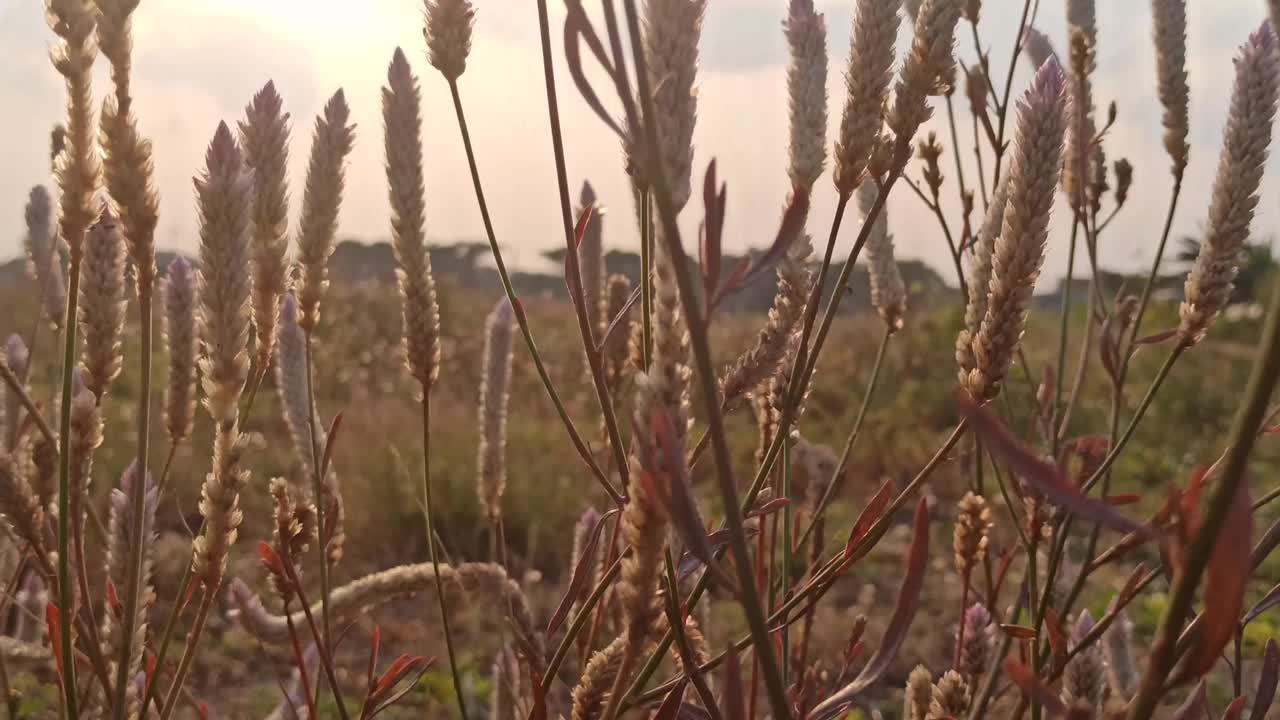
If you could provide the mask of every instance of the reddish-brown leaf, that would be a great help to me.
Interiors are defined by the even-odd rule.
[[[704,303],[709,317],[718,297],[722,260],[722,241],[727,200],[725,185],[717,183],[716,170],[716,161],[712,158],[704,176],[703,193],[705,216],[700,235],[699,259],[703,278]]]
[[[376,668],[378,659],[380,652],[380,628],[376,623],[373,628],[370,646],[369,660],[367,667],[367,679],[368,693],[371,694],[376,685]]]
[[[1187,670],[1194,676],[1203,675],[1215,664],[1220,654],[1236,632],[1243,606],[1248,577],[1251,571],[1249,555],[1241,550],[1251,545],[1252,513],[1247,483],[1241,482],[1233,498],[1224,523],[1215,542],[1205,573],[1205,586],[1213,590],[1205,594],[1199,642],[1192,653]]]
[[[1010,657],[1004,661],[1004,669],[1010,680],[1030,698],[1040,703],[1050,715],[1065,715],[1065,709],[1056,693],[1050,688],[1026,665],[1014,658]]]
[[[548,711],[545,694],[542,688],[542,678],[539,672],[534,668],[530,667],[529,671],[530,677],[530,684],[533,694],[533,705],[529,715],[528,720],[547,720],[548,716]]]
[[[1242,714],[1245,704],[1245,697],[1241,696],[1235,698],[1224,711],[1220,720],[1239,720]]]
[[[892,480],[886,480],[859,515],[849,535],[844,552],[847,559],[852,560],[862,541],[884,514],[891,500],[892,492]],[[867,552],[869,548],[861,551],[859,558]]]
[[[687,684],[686,678],[681,678],[663,700],[653,716],[652,720],[677,720]]]
[[[899,591],[894,611],[881,639],[881,644],[855,679],[815,707],[810,716],[811,720],[830,720],[839,716],[860,693],[880,679],[892,662],[905,637],[916,612],[927,566],[929,547],[929,520],[926,502],[923,498],[917,503],[915,512],[913,538],[905,559],[904,575]]]
[[[45,614],[51,650],[55,660],[55,668],[60,679],[65,677],[64,672],[63,656],[61,650],[61,627],[59,611],[52,602],[47,602]]]
[[[1280,605],[1280,582],[1269,590],[1245,615],[1241,622],[1244,626],[1250,623],[1263,613],[1275,606]]]
[[[1052,503],[1094,522],[1121,532],[1149,533],[1147,529],[1126,517],[1104,502],[1084,495],[1078,487],[1068,481],[1056,466],[1041,459],[1014,436],[994,414],[977,404],[962,390],[955,394],[960,411],[993,454],[1001,458],[1013,472],[1028,481]]]
[[[1014,639],[1021,640],[1030,640],[1035,638],[1036,634],[1034,629],[1020,625],[1007,623],[1003,623],[999,625],[1002,632]]]
[[[691,484],[684,455],[684,449],[676,439],[670,415],[664,408],[654,407],[650,420],[650,431],[656,446],[656,451],[660,458],[642,459],[642,465],[664,474],[665,483],[655,483],[655,498],[663,503],[674,527],[689,553],[707,565],[709,571],[715,573],[717,580],[724,581],[723,573],[716,573],[713,551],[707,537],[706,525],[702,519]]]
[[[592,528],[587,540],[580,552],[580,556],[567,589],[547,626],[546,635],[551,636],[555,634],[571,608],[585,589],[588,581],[592,576],[592,570],[596,563],[596,550],[602,530],[609,517],[617,513],[619,509],[615,508],[601,516]]]
[[[565,4],[567,12],[564,29],[564,52],[570,75],[587,105],[605,125],[621,138],[627,135],[604,107],[587,77],[583,65],[579,43],[585,41],[606,73],[613,79],[616,75],[616,71],[605,55],[603,46],[585,13],[580,0],[567,0]]]
[[[1051,607],[1045,607],[1045,623],[1054,660],[1054,668],[1061,667],[1065,664],[1068,651],[1067,641],[1058,613]]]
[[[1262,667],[1259,673],[1259,681],[1254,694],[1253,705],[1250,720],[1264,720],[1274,700],[1280,675],[1280,650],[1275,639],[1271,637],[1264,648]]]
[[[745,694],[741,674],[741,670],[736,645],[730,642],[726,652],[724,676],[724,688],[721,698],[721,714],[724,720],[746,720],[746,711],[743,701]]]

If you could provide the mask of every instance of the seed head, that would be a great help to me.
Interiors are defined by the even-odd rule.
[[[899,0],[859,0],[856,6],[850,42],[850,52],[846,75],[846,97],[835,152],[834,182],[839,192],[845,195],[851,194],[861,181],[881,130],[884,107],[887,103],[895,52],[895,43],[899,25]]]
[[[451,82],[456,80],[466,70],[466,61],[470,51],[475,11],[470,0],[427,0],[425,7],[426,20],[424,34],[426,38],[430,63],[440,71],[445,78]]]
[[[1254,209],[1259,201],[1258,190],[1267,158],[1280,83],[1280,54],[1275,36],[1265,21],[1241,48],[1236,63],[1236,76],[1223,144],[1210,202],[1208,225],[1196,261],[1185,282],[1184,297],[1180,310],[1179,342],[1192,346],[1202,339],[1210,324],[1229,299],[1238,267],[1239,255],[1248,237]]]
[[[480,388],[479,410],[480,434],[478,457],[477,493],[481,507],[491,522],[497,522],[502,513],[502,500],[506,483],[506,429],[513,347],[513,310],[507,299],[503,297],[486,318],[483,363],[484,372]]]
[[[59,239],[54,231],[52,221],[52,202],[45,186],[36,186],[31,189],[24,213],[26,232],[24,243],[28,259],[28,272],[40,288],[43,312],[51,325],[59,330],[65,321],[67,289],[63,269],[62,259],[58,251]]]
[[[328,261],[333,250],[345,184],[345,162],[354,144],[354,125],[348,125],[350,113],[343,91],[339,89],[326,104],[321,116],[316,119],[312,147],[305,184],[302,211],[298,232],[299,263],[301,271],[297,294],[300,315],[299,324],[308,335],[314,331],[319,321],[320,303],[328,284]]]
[[[932,676],[929,670],[923,665],[918,665],[910,673],[906,686],[904,702],[904,720],[926,720],[929,716],[930,708],[932,701]]]
[[[878,213],[872,221],[872,227],[865,244],[872,303],[891,333],[902,328],[906,307],[906,291],[894,253],[893,237],[888,233],[888,212],[887,203],[882,205]],[[857,195],[859,208],[865,222],[875,205],[880,189],[877,182],[865,182],[858,188]]]
[[[931,703],[929,707],[928,720],[942,720],[946,718],[958,718],[963,717],[968,708],[971,697],[970,690],[968,683],[956,670],[948,670],[937,683],[933,686]]]
[[[791,0],[784,28],[790,55],[787,80],[790,121],[790,152],[789,175],[794,187],[810,189],[824,170],[826,162],[827,100],[826,82],[828,61],[825,18],[821,13],[817,13],[811,0]]]
[[[77,306],[79,323],[84,342],[82,358],[86,376],[86,384],[100,402],[111,382],[120,372],[123,362],[120,338],[124,323],[126,302],[124,296],[125,249],[120,227],[109,208],[104,205],[100,219],[89,229],[85,241],[85,253],[81,268],[80,297]]]
[[[195,273],[185,258],[177,257],[170,264],[162,288],[163,316],[163,330],[167,343],[169,363],[164,405],[166,428],[172,442],[176,444],[190,435],[194,418],[197,344],[196,323],[197,287]]]
[[[928,97],[949,93],[950,83],[954,78],[954,32],[961,13],[963,0],[924,0],[916,18],[912,48],[905,60],[895,90],[894,102],[886,122],[896,135],[894,160],[900,166],[905,166],[910,154],[912,140],[919,127],[932,116],[927,103]]]
[[[955,565],[958,573],[965,576],[970,572],[986,553],[989,540],[988,535],[991,524],[991,512],[983,497],[968,491],[959,503],[958,512],[953,534],[953,546]]]
[[[1188,140],[1189,127],[1188,112],[1189,90],[1186,66],[1186,15],[1185,0],[1152,0],[1153,37],[1156,51],[1157,81],[1158,94],[1163,107],[1164,145],[1170,157],[1174,178],[1180,178],[1188,161]]]

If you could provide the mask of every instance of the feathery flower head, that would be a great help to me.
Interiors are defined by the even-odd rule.
[[[125,319],[126,301],[124,295],[125,277],[125,249],[120,227],[108,206],[104,203],[100,218],[89,230],[85,238],[84,257],[81,267],[80,295],[77,307],[79,324],[84,341],[82,358],[87,376],[86,385],[100,401],[111,382],[120,372],[123,362],[120,338]]]
[[[278,302],[287,285],[288,207],[289,199],[287,175],[290,114],[283,111],[283,102],[273,83],[269,80],[254,96],[245,110],[245,118],[237,124],[246,167],[253,172],[254,181],[252,224],[253,264],[253,286],[254,364],[260,374],[269,365],[274,348]]]
[[[927,97],[945,94],[949,89],[948,84],[954,77],[954,33],[961,13],[963,0],[924,0],[916,17],[912,47],[905,60],[895,88],[894,101],[886,122],[896,135],[895,162],[900,166],[904,165],[909,157],[913,138],[919,127],[932,116]]]
[[[198,292],[201,303],[198,324],[203,353],[200,363],[206,406],[216,423],[233,422],[237,412],[237,404],[248,375],[247,343],[249,331],[249,298],[251,289],[249,224],[252,207],[253,178],[244,167],[240,151],[226,123],[220,123],[206,154],[206,170],[195,181],[200,220],[200,252]]]
[[[1186,279],[1180,313],[1179,342],[1192,346],[1202,339],[1211,323],[1229,299],[1238,267],[1240,252],[1248,237],[1255,207],[1259,201],[1258,191],[1267,158],[1280,83],[1280,56],[1275,35],[1265,20],[1241,48],[1235,63],[1236,75],[1221,153],[1210,202],[1208,224],[1197,258]]]
[[[427,0],[425,7],[426,16],[424,34],[426,38],[430,63],[439,70],[446,79],[453,83],[465,71],[467,58],[470,52],[475,10],[469,0]]]
[[[891,333],[902,328],[906,307],[906,289],[894,256],[893,240],[888,231],[888,213],[886,203],[880,209],[874,220],[865,244],[872,303]],[[865,221],[877,201],[880,190],[877,182],[863,182],[857,192],[859,208]]]
[[[970,703],[971,695],[969,684],[961,674],[955,670],[948,670],[933,687],[931,703],[929,709],[928,720],[944,720],[944,718],[962,718]]]
[[[932,673],[923,665],[917,665],[909,674],[904,697],[904,720],[927,720],[932,699]]]
[[[986,313],[991,281],[992,265],[996,242],[1003,228],[1003,220],[1007,202],[1009,185],[1006,177],[996,190],[988,206],[977,236],[969,270],[969,290],[965,314],[965,326],[957,336],[956,355],[961,385],[965,383],[969,374],[977,366],[972,343],[977,337]]]
[[[1079,703],[1091,709],[1097,709],[1102,699],[1104,684],[1104,669],[1101,645],[1095,643],[1076,654],[1067,664],[1063,675],[1062,698],[1065,705],[1069,708]],[[1072,649],[1079,645],[1094,626],[1094,622],[1088,610],[1081,611],[1073,626],[1069,642]]]
[[[603,235],[604,206],[598,202],[594,189],[589,182],[584,181],[580,194],[578,209],[574,217],[581,217],[582,213],[590,209],[591,215],[577,248],[578,262],[585,309],[591,324],[593,340],[597,342],[608,321],[605,315],[607,308],[607,299],[605,295],[606,268]]]
[[[1024,32],[1023,41],[1023,48],[1033,68],[1037,70],[1051,59],[1058,61],[1057,53],[1047,35],[1033,27],[1027,27]]]
[[[971,683],[976,682],[986,670],[989,657],[992,651],[992,617],[986,607],[980,603],[975,603],[968,608],[963,615],[964,631],[963,635],[964,639],[963,646],[960,650],[960,673]]]
[[[968,491],[958,504],[958,512],[953,533],[953,548],[956,570],[962,575],[968,573],[980,560],[986,551],[989,540],[988,536],[991,525],[991,511],[983,497]]]
[[[20,398],[6,386],[1,386],[0,397],[5,398],[0,410],[0,416],[3,433],[0,437],[0,448],[12,454],[17,445],[20,430],[19,417],[22,411],[22,404]],[[0,359],[19,380],[24,380],[28,375],[30,356],[28,349],[20,335],[12,334],[6,340],[3,347],[3,355]]]
[[[52,215],[52,202],[48,191],[44,186],[38,185],[31,189],[24,211],[26,230],[24,244],[28,259],[28,272],[41,289],[43,311],[50,324],[59,329],[65,321],[67,290],[61,257],[57,251],[59,238],[54,231]]]
[[[678,211],[686,205],[691,194],[693,147],[693,133],[696,120],[697,98],[695,86],[698,63],[698,51],[706,0],[646,0],[642,13],[649,85],[652,92],[662,167],[670,192],[673,206]]]
[[[479,501],[488,518],[495,520],[501,516],[503,495],[506,483],[506,428],[513,346],[513,309],[505,296],[496,305],[486,319],[483,367],[484,371],[480,388],[479,412],[480,428],[477,487]]]
[[[961,382],[975,400],[985,402],[995,397],[1012,362],[1012,357],[1024,331],[1028,303],[1044,259],[1048,225],[1061,166],[1063,141],[1068,110],[1063,72],[1056,62],[1048,62],[1038,72],[1031,85],[1017,105],[1017,130],[1008,180],[1008,196],[1001,233],[994,248],[990,289],[985,317],[972,346],[976,366]]]
[[[333,250],[345,184],[345,163],[354,143],[354,125],[348,125],[350,113],[343,91],[339,89],[327,102],[321,115],[316,118],[297,237],[301,275],[297,291],[301,327],[310,335],[319,322],[320,303],[328,284],[328,261]]]
[[[787,80],[790,119],[789,174],[793,186],[810,189],[823,171],[826,163],[827,99],[826,83],[828,62],[825,17],[815,10],[812,0],[792,0],[783,25],[790,53]]]
[[[190,435],[194,418],[197,351],[196,313],[197,295],[196,274],[186,259],[178,257],[170,262],[161,292],[163,307],[163,330],[167,343],[169,366],[164,403],[166,428],[172,442],[176,443]]]
[[[402,300],[402,326],[406,360],[412,375],[426,391],[438,376],[440,359],[440,320],[430,256],[425,243],[425,200],[420,98],[418,82],[403,52],[397,47],[388,70],[388,83],[382,92],[386,169],[391,209],[392,246],[397,260],[397,277]]]
[[[883,109],[887,101],[895,53],[895,43],[899,25],[899,0],[858,0],[852,27],[849,59],[845,78],[847,92],[841,120],[841,125],[834,152],[834,182],[839,192],[846,195],[851,193],[861,181],[881,132]]]
[[[1152,0],[1153,37],[1156,51],[1157,87],[1160,101],[1164,109],[1162,121],[1165,129],[1164,144],[1172,163],[1172,171],[1175,177],[1181,177],[1188,161],[1188,140],[1189,126],[1188,111],[1189,95],[1188,76],[1186,68],[1186,13],[1185,0]]]

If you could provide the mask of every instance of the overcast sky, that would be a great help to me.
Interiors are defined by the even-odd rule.
[[[358,125],[340,234],[372,240],[388,236],[379,93],[393,48],[403,46],[423,82],[429,236],[443,241],[484,236],[446,86],[425,60],[420,2],[409,0],[144,0],[135,15],[134,91],[142,132],[153,141],[162,212],[157,240],[162,248],[193,251],[197,241],[191,181],[218,120],[238,120],[255,89],[273,79],[293,117],[291,177],[295,221],[313,117],[333,90],[344,88]],[[713,157],[728,185],[727,248],[736,251],[768,242],[786,192],[785,48],[780,26],[787,0],[710,0],[703,37],[694,182]],[[460,83],[499,240],[516,265],[536,266],[539,251],[562,243],[553,161],[548,134],[535,4],[532,0],[479,0],[474,49]],[[1171,184],[1161,141],[1148,3],[1137,0],[1098,0],[1099,50],[1095,98],[1119,103],[1119,120],[1106,141],[1109,159],[1127,157],[1136,167],[1133,199],[1102,239],[1101,258],[1109,266],[1130,269],[1150,262]],[[52,40],[38,0],[0,0],[0,108],[0,259],[20,253],[23,203],[30,185],[48,182],[47,137],[62,115],[62,88],[46,57]],[[1263,19],[1263,0],[1215,0],[1188,2],[1192,156],[1174,234],[1195,232],[1205,214],[1230,90],[1234,50]],[[581,103],[560,61],[557,66],[571,185],[589,178],[614,214],[606,222],[606,240],[612,247],[635,247],[630,198],[616,140]],[[890,200],[890,225],[901,257],[925,259],[954,283],[944,239],[918,200],[903,186]],[[853,0],[817,0],[829,26],[831,130],[838,125]],[[982,41],[993,48],[992,66],[1002,79],[1022,3],[1018,0],[984,0]],[[1276,231],[1277,168],[1269,166],[1253,234],[1264,238]],[[1042,0],[1037,25],[1064,51],[1065,31],[1061,0]],[[826,237],[835,193],[825,178],[816,192],[810,232]],[[1046,274],[1059,276],[1065,268],[1065,213],[1060,197]],[[968,111],[959,125],[970,184],[974,183]],[[953,159],[944,156],[945,198],[955,204]],[[101,58],[94,88],[98,99],[109,87]],[[975,59],[967,31],[956,49],[967,63]],[[701,212],[693,202],[682,220],[692,232]],[[1031,75],[1024,61],[1016,70],[1015,94]],[[841,245],[851,242],[859,224],[845,221]],[[552,0],[553,23],[558,29],[564,13]]]

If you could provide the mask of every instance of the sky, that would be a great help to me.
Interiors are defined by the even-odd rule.
[[[273,79],[292,117],[291,162],[292,225],[296,225],[312,123],[328,97],[339,88],[345,90],[357,128],[339,234],[371,241],[389,236],[379,94],[393,50],[402,46],[422,81],[429,237],[440,242],[484,237],[446,82],[426,62],[420,1],[407,0],[144,0],[135,14],[134,96],[142,133],[152,140],[162,209],[156,241],[161,248],[193,252],[198,244],[192,181],[219,120],[236,121],[256,89]],[[727,252],[766,245],[772,238],[787,191],[786,49],[781,28],[787,0],[709,0],[702,38],[695,145],[695,188],[712,158],[728,188]],[[478,0],[474,45],[460,86],[497,235],[508,263],[541,269],[540,252],[564,244],[541,64],[536,4],[531,0]],[[1101,239],[1100,259],[1107,268],[1131,270],[1150,265],[1172,184],[1163,147],[1148,3],[1137,0],[1097,0],[1099,37],[1095,94],[1101,112],[1114,99],[1119,118],[1105,140],[1109,160],[1125,157],[1136,167],[1131,199]],[[21,253],[23,205],[31,185],[49,183],[48,132],[63,114],[61,82],[47,60],[53,40],[38,0],[0,0],[0,47],[6,48],[0,79],[0,260]],[[1188,1],[1191,157],[1173,235],[1196,234],[1205,216],[1230,92],[1235,50],[1264,18],[1263,0]],[[587,179],[613,214],[604,219],[608,247],[637,248],[629,190],[616,137],[584,106],[564,68],[560,37],[563,8],[550,0],[569,179],[574,192]],[[899,185],[888,205],[899,258],[923,259],[954,283],[949,251],[937,224],[910,190]],[[816,0],[828,23],[830,138],[838,128],[854,0]],[[1022,6],[1021,0],[984,0],[981,34],[997,78],[1003,78]],[[1069,216],[1059,195],[1041,291],[1065,271]],[[1253,235],[1265,239],[1276,232],[1277,162],[1268,168]],[[944,203],[954,226],[959,218],[954,166],[941,105],[929,127],[944,137]],[[1036,23],[1065,57],[1066,34],[1062,0],[1041,0]],[[815,193],[809,231],[817,238],[827,237],[836,199],[829,178],[822,179]],[[966,181],[975,184],[970,120],[962,93],[956,96]],[[695,198],[681,218],[691,250],[702,211]],[[956,52],[967,65],[976,59],[968,32],[962,32]],[[860,226],[856,216],[843,222],[839,247],[849,246]],[[109,91],[104,57],[95,68],[95,97]],[[1014,96],[1024,89],[1032,72],[1024,59],[1015,70]],[[908,43],[905,22],[898,44],[900,57]]]

